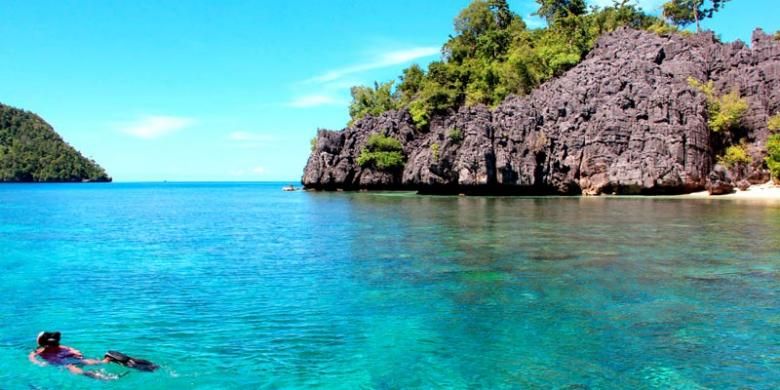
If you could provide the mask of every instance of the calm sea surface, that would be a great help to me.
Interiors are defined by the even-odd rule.
[[[281,184],[165,184],[0,185],[0,389],[125,388],[209,389],[214,388],[560,388],[625,389],[776,388],[780,382],[780,203],[665,199],[424,197],[407,194],[281,192]],[[97,358],[110,348],[160,363],[157,373],[132,372],[109,384],[73,375],[57,367],[37,367],[26,361],[38,331],[62,330],[63,342]],[[99,368],[110,375],[129,371],[116,365]]]

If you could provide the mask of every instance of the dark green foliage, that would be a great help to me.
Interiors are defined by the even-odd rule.
[[[35,114],[0,104],[0,182],[78,182],[86,180],[93,181],[111,181],[105,171],[93,161],[87,159],[72,147],[63,141],[59,135],[48,124]]]
[[[699,22],[706,18],[711,18],[713,14],[723,7],[728,0],[709,0],[705,2],[705,0],[671,0],[663,5],[663,15],[674,24],[683,27],[695,22],[698,32],[700,29]]]
[[[769,137],[767,141],[767,149],[768,155],[765,160],[768,167],[770,171],[771,176],[776,182],[780,182],[780,134],[774,134]]]
[[[391,170],[403,167],[404,161],[403,149],[401,144],[397,139],[376,133],[370,135],[365,146],[358,157],[357,162],[361,167],[372,167],[381,170]]]
[[[447,135],[451,142],[456,144],[461,142],[463,139],[463,134],[461,130],[456,128],[450,129]]]
[[[587,8],[584,0],[535,0],[539,5],[536,15],[543,17],[550,23],[551,23],[560,18],[565,18],[569,16],[577,16],[585,14],[587,10]]]
[[[422,68],[418,64],[414,64],[403,70],[403,74],[400,78],[400,82],[397,88],[397,92],[400,94],[400,98],[403,103],[411,102],[416,95],[422,88],[423,83],[425,79],[425,74]]]
[[[664,32],[673,30],[660,19],[647,15],[626,0],[616,1],[613,6],[588,11],[583,0],[539,0],[540,7],[537,13],[548,18],[549,27],[541,29],[528,29],[521,17],[510,10],[505,0],[475,0],[454,19],[455,34],[443,45],[441,61],[432,62],[426,70],[415,64],[404,70],[397,88],[393,91],[390,83],[366,87],[353,87],[353,102],[349,109],[353,121],[365,115],[375,115],[389,109],[408,109],[418,128],[425,128],[433,115],[446,113],[463,105],[483,104],[494,107],[511,94],[526,94],[542,83],[563,73],[580,62],[601,34],[623,26]]]
[[[375,116],[387,111],[397,108],[397,102],[391,93],[393,82],[392,81],[380,84],[375,83],[373,88],[364,86],[356,86],[351,88],[352,101],[349,108],[349,112],[353,122],[362,118],[367,115]]]

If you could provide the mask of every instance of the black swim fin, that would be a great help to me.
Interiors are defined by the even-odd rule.
[[[159,368],[159,366],[150,361],[142,359],[134,358],[117,351],[109,351],[105,354],[105,358],[107,358],[111,361],[122,365],[142,371],[152,372]]]

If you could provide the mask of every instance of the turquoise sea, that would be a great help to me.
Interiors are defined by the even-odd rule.
[[[776,388],[780,382],[780,204],[727,200],[691,200],[652,198],[551,198],[429,197],[403,193],[282,193],[282,183],[192,183],[116,184],[1,185],[0,195],[0,389],[98,389],[329,388],[696,389]],[[63,342],[97,358],[110,348],[160,363],[156,373],[130,372],[116,381],[102,382],[71,374],[57,367],[36,367],[26,360],[40,330],[62,330]],[[98,369],[109,374],[123,374],[128,368],[107,366]]]

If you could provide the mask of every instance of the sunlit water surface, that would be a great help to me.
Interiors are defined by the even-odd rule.
[[[775,388],[780,381],[780,204],[668,199],[426,197],[407,194],[281,192],[282,184],[169,184],[0,185],[0,389],[123,388],[416,388],[628,388],[632,389]],[[158,362],[162,368],[155,373],[132,372],[109,384],[73,375],[57,367],[35,367],[26,360],[39,330],[62,330],[63,342],[97,358],[110,348]],[[102,372],[117,375],[129,370],[118,366],[105,366]]]

